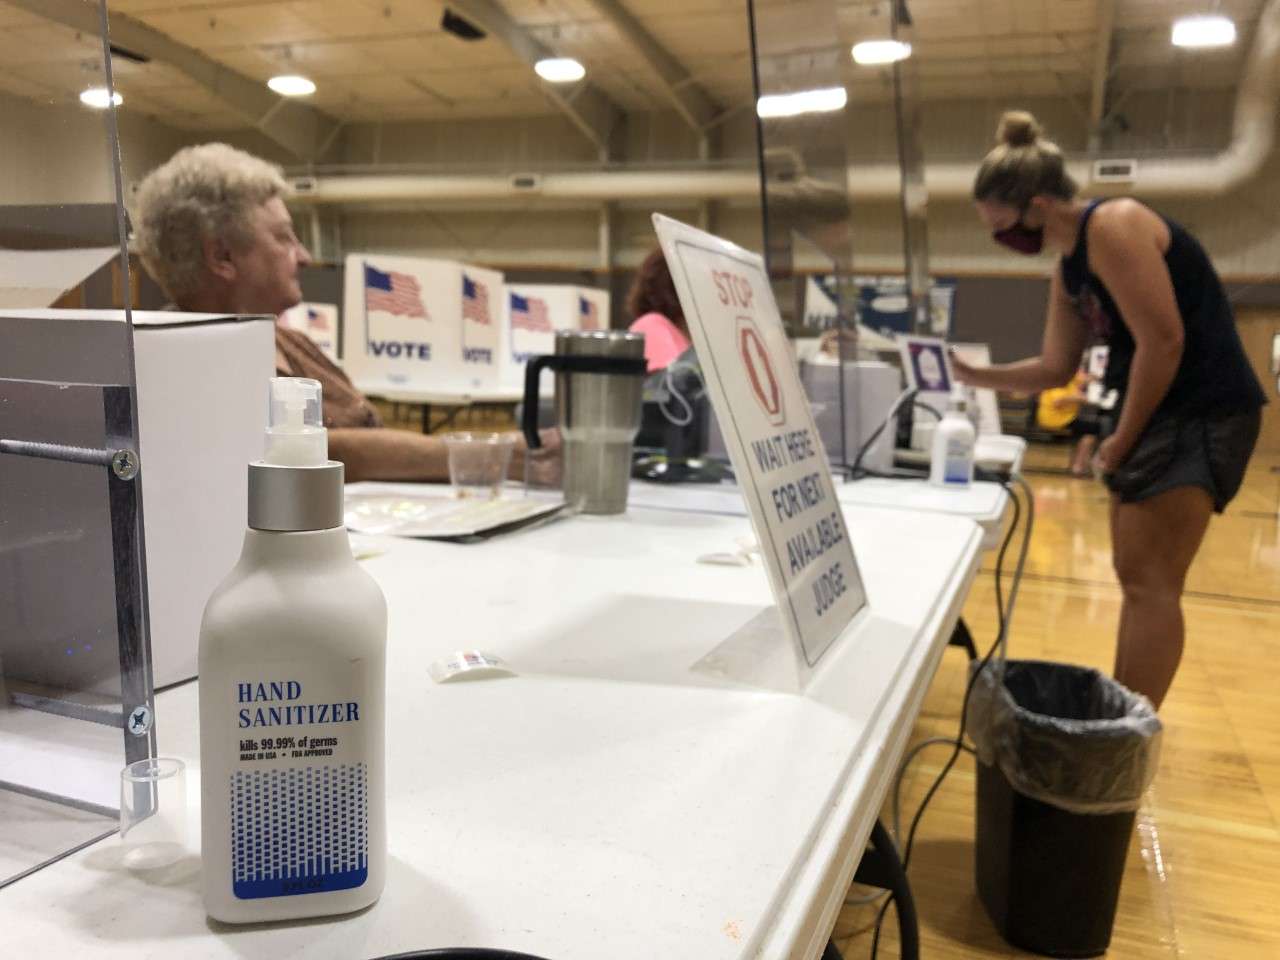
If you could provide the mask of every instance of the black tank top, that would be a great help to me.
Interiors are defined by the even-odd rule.
[[[1246,356],[1236,328],[1234,317],[1220,280],[1201,244],[1180,225],[1162,216],[1172,238],[1164,258],[1172,283],[1184,330],[1184,346],[1179,368],[1156,414],[1202,413],[1221,414],[1257,408],[1266,403],[1266,396]],[[1081,318],[1090,326],[1093,336],[1110,346],[1104,386],[1125,393],[1136,344],[1105,284],[1088,267],[1088,225],[1091,217],[1104,200],[1096,200],[1085,211],[1075,249],[1061,260],[1063,282]]]

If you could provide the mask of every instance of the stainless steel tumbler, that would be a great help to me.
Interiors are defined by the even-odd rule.
[[[555,392],[557,417],[563,443],[563,488],[566,501],[587,513],[614,514],[625,512],[630,476],[633,444],[641,421],[643,379],[646,372],[643,335],[617,331],[561,331],[555,337],[555,354],[530,357],[526,370],[523,428],[530,450],[540,447],[537,429],[539,378],[544,367],[556,373]]]

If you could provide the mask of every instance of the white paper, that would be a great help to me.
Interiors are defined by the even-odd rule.
[[[1002,433],[997,396],[995,391],[988,388],[979,388],[975,390],[978,407],[978,433],[983,434],[998,435]],[[971,365],[981,367],[989,366],[991,362],[989,345],[980,343],[955,343],[950,345],[962,360]]]
[[[564,503],[530,499],[455,499],[439,495],[361,494],[348,491],[345,505],[345,523],[349,531],[369,535],[387,535],[417,538],[458,538],[481,535],[499,528],[550,515],[562,509]]]

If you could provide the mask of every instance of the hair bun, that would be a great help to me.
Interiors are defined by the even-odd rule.
[[[1035,143],[1041,134],[1041,128],[1031,113],[1024,111],[1008,111],[1001,116],[997,131],[997,141],[1013,147],[1029,146]]]

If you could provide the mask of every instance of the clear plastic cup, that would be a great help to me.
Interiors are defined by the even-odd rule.
[[[450,479],[455,495],[461,499],[471,498],[485,500],[496,499],[506,478],[511,461],[516,439],[515,434],[507,433],[458,432],[446,435],[444,439],[447,448]]]
[[[181,760],[172,758],[153,758],[134,762],[121,771],[120,839],[124,847],[124,865],[133,869],[153,869],[170,865],[180,859],[187,851],[187,813],[185,764]]]

